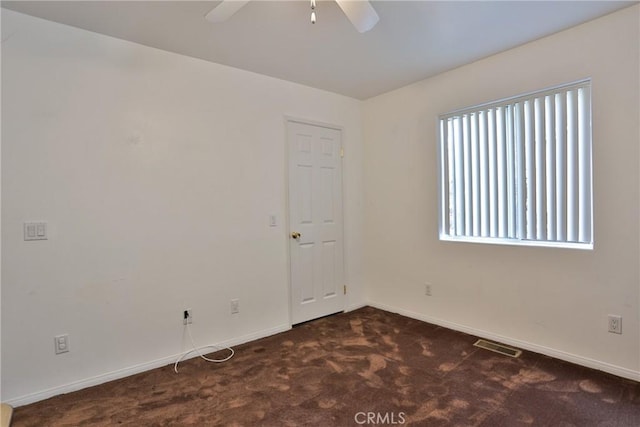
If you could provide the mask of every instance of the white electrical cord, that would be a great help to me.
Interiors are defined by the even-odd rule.
[[[197,347],[192,336],[189,323],[187,323],[187,330],[193,349],[186,352],[181,355],[176,361],[174,365],[174,369],[175,373],[178,373],[178,364],[188,355],[194,352],[196,352],[199,357],[206,361],[217,363],[221,363],[225,362],[229,360],[233,357],[235,353],[233,349],[229,347],[223,347],[212,345]],[[217,350],[216,351],[225,349],[230,351],[230,354],[226,358],[220,359],[212,359],[208,358],[201,353],[200,350],[209,348],[213,348]]]

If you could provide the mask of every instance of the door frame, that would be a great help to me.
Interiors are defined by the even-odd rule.
[[[343,126],[289,115],[284,115],[284,137],[285,171],[284,175],[285,201],[286,204],[285,215],[286,228],[284,226],[285,232],[287,263],[287,274],[288,322],[290,329],[293,325],[292,312],[292,288],[291,265],[291,247],[289,243],[291,230],[290,227],[290,212],[291,198],[289,193],[290,167],[288,128],[288,123],[298,123],[306,125],[316,126],[335,130],[340,132],[342,154],[345,144],[345,130]],[[344,285],[346,286],[347,271],[348,272],[346,260],[347,252],[345,246],[346,239],[345,228],[345,187],[344,156],[341,154],[340,163],[342,180],[341,185],[342,213],[342,237],[343,253],[342,257],[343,267],[343,276]],[[347,310],[348,305],[347,296],[345,296],[344,303],[343,312]]]

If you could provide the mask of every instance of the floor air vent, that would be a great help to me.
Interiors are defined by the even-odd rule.
[[[480,339],[473,345],[478,347],[498,353],[507,356],[516,358],[523,354],[521,350],[513,348],[500,344],[488,341]]]

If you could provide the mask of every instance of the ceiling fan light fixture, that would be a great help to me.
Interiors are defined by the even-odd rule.
[[[335,0],[346,16],[359,33],[363,33],[372,29],[379,21],[379,17],[369,0]],[[227,20],[251,0],[221,0],[219,4],[207,13],[204,17],[209,21],[215,23],[223,22]],[[318,0],[310,0],[311,12],[311,23],[315,25],[317,18],[315,11]]]

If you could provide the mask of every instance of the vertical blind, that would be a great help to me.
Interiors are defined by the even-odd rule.
[[[441,238],[485,238],[527,241],[558,242],[592,244],[593,236],[592,211],[591,88],[590,79],[576,83],[466,109],[440,116],[440,124]]]

